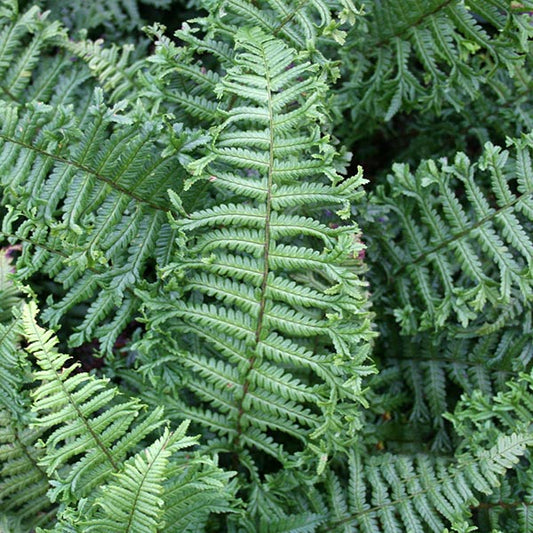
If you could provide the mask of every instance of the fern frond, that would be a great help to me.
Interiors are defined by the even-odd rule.
[[[459,447],[454,460],[419,454],[415,456],[386,454],[369,458],[353,449],[349,456],[350,480],[346,486],[334,473],[330,473],[327,482],[330,498],[331,520],[328,524],[328,531],[430,531],[441,532],[448,524],[458,528],[460,523],[469,523],[472,508],[480,504],[479,498],[497,491],[507,472],[515,468],[522,469],[518,464],[521,457],[529,462],[530,456],[528,449],[533,443],[530,425],[531,416],[532,382],[530,375],[522,375],[519,380],[508,382],[508,389],[490,399],[479,393],[464,398],[451,418],[463,439],[463,445]]]
[[[434,326],[443,327],[457,320],[464,329],[471,323],[481,326],[478,316],[494,316],[515,301],[529,307],[531,299],[531,276],[533,245],[529,237],[532,219],[531,198],[533,191],[533,177],[530,163],[532,143],[531,135],[509,142],[509,151],[488,143],[480,160],[472,164],[464,154],[458,154],[452,165],[445,160],[440,162],[440,169],[434,161],[424,162],[413,175],[406,165],[395,165],[395,178],[388,191],[380,190],[380,201],[390,209],[389,220],[395,227],[382,242],[387,253],[387,262],[382,262],[389,278],[401,280],[397,286],[397,300],[393,305],[397,319],[405,333]]]
[[[388,120],[401,110],[408,112],[413,109],[434,109],[439,111],[444,107],[462,108],[471,100],[479,96],[480,86],[491,83],[497,72],[513,75],[529,53],[528,43],[533,33],[525,12],[530,2],[523,2],[524,11],[514,8],[512,3],[495,0],[469,0],[465,2],[433,0],[420,3],[386,1],[365,6],[366,16],[358,18],[354,29],[349,33],[346,44],[341,51],[348,78],[340,94],[341,107],[348,109],[348,102],[359,102],[354,106],[350,104],[353,121]]]
[[[186,376],[178,404],[184,415],[221,436],[220,449],[240,455],[248,449],[261,450],[287,466],[294,460],[272,434],[284,433],[295,438],[302,453],[321,456],[344,446],[341,428],[347,424],[357,426],[356,402],[364,402],[360,389],[361,378],[372,370],[365,364],[367,343],[370,338],[363,283],[349,263],[360,250],[356,226],[349,223],[334,229],[322,223],[316,214],[297,213],[306,200],[296,200],[297,190],[314,191],[316,205],[331,205],[333,198],[341,214],[352,200],[360,198],[361,175],[344,181],[333,167],[334,150],[317,131],[315,122],[321,120],[320,103],[325,85],[317,69],[280,41],[256,29],[239,31],[234,66],[217,88],[222,98],[236,99],[229,110],[221,104],[213,143],[206,155],[190,165],[194,180],[208,179],[223,202],[176,219],[175,225],[190,244],[177,265],[171,264],[163,273],[173,287],[179,287],[179,300],[169,294],[143,295],[152,331],[168,331],[180,348],[171,347]],[[296,274],[304,272],[316,280],[316,286],[298,280]],[[283,98],[286,84],[296,86],[288,99]],[[313,443],[307,450],[301,448],[309,437]],[[298,239],[299,247],[283,244]],[[304,139],[302,144],[290,142],[294,138]],[[309,372],[302,375],[301,366],[305,364]],[[142,350],[149,350],[149,336]],[[293,198],[286,202],[288,190]]]
[[[39,269],[61,282],[66,289],[76,287],[45,311],[44,318],[55,326],[72,306],[82,301],[93,303],[72,342],[78,345],[96,335],[101,336],[106,351],[110,350],[117,335],[134,316],[136,303],[132,288],[139,283],[148,265],[164,256],[172,245],[172,232],[168,231],[165,213],[168,203],[166,192],[177,168],[176,154],[160,157],[154,136],[160,129],[155,123],[146,123],[142,129],[129,124],[129,118],[109,137],[108,130],[118,119],[120,106],[108,110],[103,103],[101,93],[97,92],[85,120],[79,123],[68,108],[32,104],[19,123],[24,125],[12,133],[12,122],[20,112],[14,107],[9,109],[0,138],[7,150],[0,160],[4,183],[10,194],[4,194],[5,204],[17,205],[16,214],[4,223],[4,232],[38,245],[36,249],[26,244],[19,264],[18,277],[25,279]],[[70,139],[76,139],[67,152],[61,140],[47,134],[58,126]],[[43,226],[43,219],[54,225],[53,231]],[[24,200],[22,205],[17,199],[22,193]],[[105,325],[110,316],[112,325]]]
[[[165,525],[162,519],[163,515],[163,486],[170,456],[177,450],[195,443],[195,439],[185,437],[185,432],[189,423],[183,423],[173,434],[166,429],[163,435],[149,447],[133,457],[125,463],[122,471],[110,482],[101,488],[101,495],[96,499],[95,504],[99,509],[93,518],[83,523],[84,530],[90,532],[106,531],[119,533],[132,532],[146,533],[160,531]],[[168,525],[172,531],[177,531],[172,523]]]
[[[64,492],[81,495],[86,495],[113,472],[117,472],[127,453],[141,440],[161,424],[161,410],[156,410],[143,419],[138,419],[142,406],[135,400],[117,402],[117,390],[108,386],[106,379],[99,379],[77,371],[77,365],[65,366],[69,357],[58,353],[55,348],[57,341],[52,332],[44,330],[35,322],[36,307],[33,302],[24,308],[22,317],[25,335],[28,341],[28,350],[36,359],[40,369],[35,375],[41,384],[32,394],[34,400],[35,426],[49,430],[45,443],[46,453],[39,462],[46,470],[48,476],[55,477],[54,500]]]
[[[11,6],[7,5],[0,13],[0,80],[0,92],[10,100],[16,101],[23,96],[31,80],[31,74],[38,62],[41,54],[44,49],[57,45],[64,39],[65,34],[58,22],[47,21],[47,14],[40,12],[39,7],[35,6],[20,14],[17,6],[14,2]]]
[[[44,432],[42,429],[29,428],[16,419],[7,409],[1,409],[0,414],[0,519],[8,517],[17,517],[28,528],[46,524],[55,516],[55,510],[47,496],[47,492],[50,487],[47,474],[39,463],[44,455],[44,450],[37,445]]]

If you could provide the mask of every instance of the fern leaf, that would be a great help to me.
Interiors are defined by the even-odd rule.
[[[396,180],[390,191],[390,196],[384,190],[380,193],[383,203],[389,206],[398,231],[387,245],[389,261],[388,275],[394,277],[405,272],[409,279],[408,287],[399,288],[399,302],[395,313],[405,333],[427,328],[430,323],[444,326],[455,318],[465,329],[482,312],[489,315],[503,306],[508,305],[516,298],[528,303],[531,292],[530,273],[533,246],[529,237],[528,225],[531,221],[531,172],[519,162],[530,158],[531,138],[527,136],[509,143],[516,155],[513,160],[509,151],[487,143],[483,156],[477,164],[471,164],[464,154],[458,154],[453,164],[442,161],[440,170],[432,160],[422,164],[414,175],[406,166],[395,166]],[[460,185],[466,193],[460,198],[453,190]],[[396,198],[407,200],[398,208]],[[494,265],[490,270],[481,266],[486,263]],[[494,194],[494,203],[487,198]]]
[[[465,2],[444,2],[433,0],[422,3],[414,2],[399,4],[389,1],[365,7],[365,17],[357,17],[354,29],[348,34],[347,41],[341,52],[349,76],[339,95],[339,101],[344,109],[348,109],[348,102],[359,102],[351,111],[353,120],[368,123],[370,119],[388,121],[400,111],[408,112],[412,109],[434,109],[439,113],[443,107],[463,108],[469,100],[477,98],[483,85],[492,85],[497,72],[506,77],[517,70],[528,53],[526,35],[531,36],[531,27],[524,28],[525,16],[510,4],[496,0],[469,0]]]
[[[43,436],[43,430],[27,428],[18,421],[5,409],[1,409],[0,414],[0,517],[16,517],[28,528],[46,524],[55,516],[55,510],[47,496],[47,492],[50,488],[48,478],[45,471],[39,464],[44,454],[44,450],[38,447],[38,440]]]
[[[65,366],[68,356],[57,353],[55,346],[57,341],[52,332],[44,330],[35,322],[36,306],[31,302],[23,311],[24,332],[28,340],[28,351],[35,356],[40,369],[35,376],[42,383],[33,393],[34,402],[35,426],[49,429],[46,441],[46,454],[39,463],[45,467],[48,475],[56,478],[55,499],[65,490],[77,494],[86,494],[99,482],[111,473],[117,471],[127,452],[161,423],[161,411],[154,411],[142,422],[133,423],[140,413],[141,405],[135,400],[116,402],[117,390],[107,386],[107,380],[94,378],[85,373],[76,373],[77,365]]]
[[[321,118],[320,103],[325,86],[321,73],[282,42],[255,29],[238,32],[234,65],[217,89],[222,99],[219,114],[220,123],[213,131],[213,140],[202,158],[189,165],[193,182],[208,179],[221,201],[175,219],[174,226],[188,241],[187,251],[163,271],[170,287],[178,287],[177,300],[164,293],[142,293],[152,331],[167,331],[173,339],[165,350],[172,351],[183,371],[186,394],[182,387],[178,404],[182,414],[219,435],[215,448],[239,457],[255,449],[253,461],[260,461],[259,451],[286,465],[298,463],[300,455],[319,457],[344,446],[344,425],[357,426],[357,412],[352,402],[363,402],[360,380],[371,370],[366,364],[366,344],[370,338],[363,282],[349,265],[362,246],[355,236],[358,228],[351,222],[334,229],[304,210],[304,200],[295,200],[299,190],[311,192],[317,206],[336,204],[340,213],[348,210],[349,202],[360,197],[361,174],[344,181],[334,168],[335,153],[315,127]],[[309,513],[293,519],[295,528],[314,528],[322,519]],[[293,439],[297,454],[290,455],[276,436],[283,434]],[[150,349],[151,334],[142,343],[145,353]],[[287,85],[296,87],[286,99],[282,97]],[[296,276],[305,272],[316,285]],[[229,109],[225,103],[227,98],[236,99]],[[310,373],[300,376],[302,364]],[[300,246],[284,244],[296,240]],[[304,139],[301,146],[292,139]],[[305,438],[312,439],[306,450]],[[294,107],[294,98],[303,105]],[[273,523],[264,527],[279,527]]]
[[[177,449],[189,446],[196,441],[185,437],[185,432],[188,425],[184,423],[172,434],[166,429],[163,435],[150,446],[125,463],[123,469],[116,478],[101,489],[101,496],[97,498],[95,504],[99,509],[94,518],[82,524],[86,531],[133,532],[157,532],[165,525],[162,519],[164,502],[162,498],[163,494],[163,484],[168,464],[169,458]]]

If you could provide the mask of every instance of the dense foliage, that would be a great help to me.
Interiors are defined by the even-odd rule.
[[[104,0],[97,2],[0,0],[0,186],[1,190],[0,309],[0,532],[354,532],[533,531],[533,268],[532,67],[533,2],[501,0],[305,0]]]

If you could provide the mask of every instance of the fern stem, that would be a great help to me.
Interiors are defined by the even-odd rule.
[[[254,354],[249,358],[249,365],[243,377],[243,393],[238,403],[238,412],[236,426],[236,435],[233,443],[235,448],[239,447],[242,430],[242,417],[244,413],[243,405],[249,388],[249,375],[253,368],[257,357],[257,348],[260,341],[262,332],[266,302],[266,291],[268,282],[269,268],[270,239],[271,233],[270,222],[272,207],[272,193],[274,161],[274,114],[272,104],[272,95],[270,74],[268,68],[268,62],[263,48],[262,51],[263,59],[266,67],[265,72],[266,89],[268,98],[269,130],[269,155],[265,207],[265,231],[264,235],[265,241],[263,251],[264,259],[261,287],[261,292],[254,340],[255,344],[253,350]]]
[[[273,31],[273,35],[277,36],[282,29],[286,26],[307,3],[307,0],[301,0],[299,4],[295,7],[293,11],[286,16]]]
[[[4,134],[0,133],[0,139],[23,147],[29,150],[36,152],[45,157],[48,157],[54,160],[74,167],[82,171],[92,175],[97,179],[105,183],[117,191],[137,201],[137,202],[145,204],[156,210],[168,212],[168,209],[164,207],[154,203],[147,199],[133,193],[112,180],[100,174],[96,171],[85,165],[71,160],[26,143],[17,139],[14,139]]]

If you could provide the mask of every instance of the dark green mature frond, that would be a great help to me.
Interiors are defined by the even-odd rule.
[[[116,38],[125,33],[134,32],[140,32],[144,22],[140,12],[143,5],[150,5],[160,9],[169,9],[174,0],[101,0],[97,2],[85,2],[81,0],[72,0],[67,3],[57,0],[44,0],[40,2],[51,12],[53,17],[59,20],[71,30],[89,29],[105,32],[106,38]]]
[[[379,202],[388,207],[388,215],[375,234],[381,241],[385,254],[376,268],[383,268],[395,290],[382,296],[393,311],[404,333],[431,328],[453,327],[456,321],[472,335],[486,333],[503,325],[505,321],[529,308],[531,302],[533,245],[530,238],[533,219],[533,175],[531,171],[531,154],[533,140],[530,135],[509,142],[509,150],[487,143],[478,163],[471,163],[465,154],[458,153],[453,163],[425,161],[413,174],[407,165],[395,165],[389,186],[378,191]]]
[[[532,436],[513,434],[500,437],[492,447],[477,454],[460,456],[456,464],[450,464],[450,460],[423,455],[413,457],[389,454],[364,460],[355,453],[350,456],[350,483],[345,490],[338,478],[332,473],[328,479],[328,486],[331,496],[331,507],[334,513],[326,531],[376,533],[384,531],[443,532],[446,526],[451,524],[457,527],[467,522],[471,513],[470,508],[479,504],[476,494],[482,493],[489,494],[499,485],[499,478],[516,465],[528,446],[533,444]]]
[[[65,36],[58,22],[47,20],[47,15],[43,13],[35,6],[23,13],[19,14],[17,2],[11,2],[1,1],[0,6],[0,96],[14,102],[23,97],[31,79],[31,74],[38,64],[42,51],[58,44]]]
[[[46,494],[50,487],[48,477],[39,462],[43,457],[45,452],[43,448],[38,446],[38,441],[43,435],[43,429],[29,428],[18,420],[6,409],[0,409],[0,520],[17,517],[27,531],[36,526],[48,523],[54,516],[55,510]]]
[[[164,293],[157,297],[145,297],[152,332],[166,331],[177,345],[168,347],[178,359],[184,376],[178,405],[181,412],[220,436],[217,447],[238,454],[249,448],[260,449],[287,466],[296,460],[274,436],[283,433],[293,437],[298,450],[316,453],[325,459],[330,451],[343,448],[342,427],[350,434],[358,426],[357,403],[364,402],[361,392],[361,378],[372,370],[366,364],[369,334],[365,287],[357,273],[358,255],[362,248],[356,226],[349,222],[333,228],[320,221],[320,212],[336,203],[341,220],[348,217],[350,202],[360,197],[361,176],[342,178],[333,167],[336,152],[316,127],[322,119],[321,100],[325,86],[320,71],[279,40],[256,30],[243,30],[237,34],[235,65],[217,87],[222,100],[233,99],[231,110],[219,110],[220,126],[213,130],[214,142],[207,153],[188,167],[196,174],[193,180],[208,180],[220,202],[177,219],[175,225],[188,242],[188,251],[166,269],[163,275],[171,280],[170,288],[179,287],[179,299]],[[142,343],[144,352],[150,351],[150,339]],[[182,208],[174,195],[178,214]]]
[[[458,448],[454,459],[418,454],[414,456],[398,454],[387,454],[372,456],[352,451],[349,458],[350,480],[346,485],[336,474],[330,473],[327,482],[330,498],[331,515],[326,530],[335,532],[428,531],[441,532],[450,525],[461,531],[467,531],[466,526],[470,524],[471,510],[498,490],[508,470],[528,471],[530,456],[529,447],[533,446],[532,420],[533,380],[531,376],[524,374],[519,379],[508,382],[506,390],[491,398],[478,392],[464,398],[451,418],[463,441]],[[520,457],[525,457],[526,461],[519,464]]]
[[[358,19],[341,51],[347,79],[340,93],[339,102],[342,108],[350,110],[353,121],[366,126],[370,120],[389,121],[399,110],[452,108],[461,109],[479,94],[480,86],[492,83],[498,70],[513,76],[529,52],[528,40],[533,35],[528,13],[533,7],[530,1],[516,3],[499,0],[449,0],[403,1],[387,0],[363,4],[367,16]]]
[[[3,232],[24,243],[22,255],[18,263],[18,277],[26,279],[38,270],[61,283],[68,292],[45,311],[45,319],[55,326],[70,308],[83,301],[91,304],[72,341],[75,346],[97,335],[105,350],[109,350],[117,336],[134,315],[139,305],[132,289],[151,265],[164,260],[172,246],[173,234],[166,219],[167,188],[180,188],[179,178],[180,166],[175,152],[163,158],[157,145],[157,136],[161,129],[159,124],[152,122],[139,123],[121,115],[121,105],[108,109],[103,102],[101,92],[97,91],[85,116],[78,119],[68,107],[32,103],[24,110],[18,106],[6,104],[2,108],[0,141],[3,151],[0,160],[5,205],[13,206],[11,215],[4,219]]]
[[[14,272],[14,261],[10,254],[19,252],[17,247],[0,249],[0,403],[3,409],[9,410],[16,417],[25,412],[24,399],[21,390],[27,378],[24,367],[25,361],[21,358],[19,344],[21,333],[19,321],[15,319],[22,300],[19,288],[13,282],[11,278]]]

